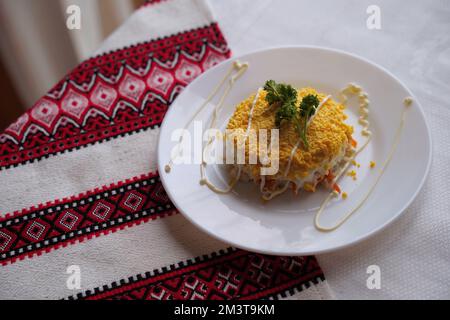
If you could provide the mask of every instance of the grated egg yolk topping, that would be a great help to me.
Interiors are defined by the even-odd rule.
[[[310,173],[327,164],[332,159],[341,153],[345,146],[350,144],[353,127],[344,123],[346,116],[344,112],[345,106],[332,99],[328,99],[308,126],[307,137],[309,148],[299,147],[294,154],[287,177],[289,179],[299,179],[307,177]],[[292,150],[297,143],[299,138],[298,133],[291,123],[282,122],[279,131],[279,171],[273,178],[282,177],[290,158]],[[253,109],[253,116],[251,126],[253,130],[267,129],[268,141],[270,141],[270,129],[276,129],[275,120],[276,107],[270,106],[265,99],[266,92],[262,89]],[[226,129],[242,129],[242,135],[246,131],[249,119],[249,110],[255,98],[254,94],[238,104],[228,124]],[[327,95],[318,92],[310,87],[297,90],[298,94],[297,107],[299,107],[302,98],[310,94],[316,95],[321,102]],[[248,165],[253,177],[259,177],[261,165],[258,160],[258,164]],[[247,164],[248,162],[249,152],[248,148],[249,142],[247,138],[245,152]],[[250,150],[251,153],[257,150]]]

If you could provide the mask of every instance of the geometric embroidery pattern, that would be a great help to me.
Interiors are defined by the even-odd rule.
[[[94,143],[159,126],[170,104],[186,85],[204,71],[230,56],[230,52],[217,24],[213,23],[207,26],[155,40],[149,41],[109,53],[94,57],[82,63],[57,84],[28,111],[7,128],[0,136],[0,170],[41,159],[48,156],[83,147]]]
[[[241,299],[275,299],[293,294],[314,283],[324,279],[323,274],[314,256],[292,257],[269,256],[230,248],[207,256],[199,257],[169,267],[139,275],[81,293],[68,299],[106,299],[161,300],[208,300]]]
[[[165,193],[157,173],[152,173],[145,176],[130,180],[63,201],[31,209],[12,215],[0,218],[0,263],[5,265],[25,256],[31,256],[37,253],[60,247],[67,242],[73,243],[89,237],[127,226],[175,212],[174,207]]]

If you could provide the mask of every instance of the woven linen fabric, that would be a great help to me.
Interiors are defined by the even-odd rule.
[[[186,85],[205,70],[231,56],[226,42],[206,3],[199,0],[151,1],[134,13],[123,26],[107,39],[94,57],[82,63],[57,84],[28,111],[6,129],[0,138],[0,299],[247,299],[328,299],[333,297],[315,257],[285,257],[262,255],[233,248],[200,232],[179,214],[163,189],[156,170],[156,147],[160,125],[169,106]],[[80,270],[81,284],[79,288],[71,286],[72,270]]]

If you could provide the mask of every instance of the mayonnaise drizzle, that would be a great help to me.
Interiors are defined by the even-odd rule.
[[[263,88],[258,88],[257,92],[252,102],[251,108],[249,113],[247,129],[246,130],[246,136],[244,137],[248,137],[251,128],[251,124],[253,119],[253,115],[254,109],[260,94],[260,92],[262,89]],[[244,143],[246,140],[245,138]]]
[[[317,108],[315,112],[310,118],[307,123],[307,128],[309,125],[314,119],[323,106],[331,97],[331,95],[328,95],[328,96],[324,98]]]
[[[202,161],[202,163],[200,166],[201,174],[201,178],[200,183],[206,185],[213,191],[217,193],[225,194],[230,192],[239,180],[242,172],[242,164],[238,165],[238,170],[231,182],[230,181],[225,189],[221,189],[217,187],[211,182],[208,179],[205,171],[207,164],[206,162]],[[256,93],[251,106],[249,112],[248,122],[245,135],[243,142],[244,146],[250,131],[253,117],[253,112],[258,99],[260,94],[261,88],[259,88]],[[212,138],[207,143],[204,149],[203,156],[204,157],[208,147],[212,144]],[[230,82],[229,90],[234,83],[237,78],[233,80],[233,77]],[[221,104],[223,104],[223,100],[217,105],[216,111],[221,108]],[[215,126],[215,121],[211,123],[210,129]]]
[[[302,138],[298,138],[297,142],[293,148],[292,147],[291,151],[287,166],[283,175],[284,179],[288,176],[291,166],[293,158],[298,148],[302,142]],[[265,200],[269,200],[282,193],[286,191],[289,186],[289,183],[292,181],[287,180],[282,188],[276,190],[272,192],[267,192],[261,197]],[[307,127],[309,124],[319,111],[322,107],[331,97],[331,95],[329,95],[326,97],[321,101],[314,114],[309,120],[307,123]],[[259,189],[263,190],[264,186],[262,184]],[[264,182],[265,184],[265,180],[264,178]]]
[[[387,158],[380,168],[379,174],[374,182],[358,205],[339,219],[337,223],[333,226],[329,227],[322,226],[319,221],[320,217],[326,206],[336,194],[336,191],[331,192],[322,203],[317,212],[314,219],[314,224],[317,229],[321,231],[327,232],[335,230],[348,220],[356,211],[360,209],[370,196],[381,178],[392,158],[397,148],[404,125],[405,120],[406,108],[404,108],[401,115],[400,123],[395,134],[393,143]],[[334,183],[346,172],[348,167],[358,154],[363,151],[370,141],[371,133],[368,129],[369,125],[368,116],[368,104],[367,94],[361,91],[360,87],[350,84],[347,88],[343,90],[344,101],[346,102],[346,97],[344,91],[359,95],[360,99],[360,120],[365,120],[368,122],[359,121],[359,123],[363,125],[362,135],[365,132],[368,137],[363,145],[353,154],[332,182]],[[412,101],[408,99],[404,99],[404,104],[406,107],[411,105]]]
[[[198,115],[208,104],[217,94],[226,81],[231,75],[235,70],[237,73],[230,80],[230,83],[233,82],[231,85],[242,75],[242,73],[246,71],[248,67],[248,63],[243,63],[237,60],[232,63],[232,65],[219,83],[212,91],[206,99],[195,113],[189,120],[186,124],[183,129],[186,130],[190,125],[194,121]],[[182,144],[184,135],[181,135],[178,141],[177,146],[177,152],[173,155],[171,157],[168,164],[165,165],[165,172],[168,173],[170,172],[173,165],[174,160],[180,155],[180,147]],[[214,120],[217,114],[217,106],[214,113]],[[224,99],[225,93],[222,97]],[[227,90],[226,94],[228,94]]]

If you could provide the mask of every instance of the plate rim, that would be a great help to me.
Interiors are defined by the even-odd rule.
[[[428,177],[432,162],[433,154],[433,146],[430,127],[426,115],[420,102],[410,89],[396,76],[384,67],[368,59],[352,53],[339,49],[322,46],[308,45],[281,45],[279,46],[271,46],[251,51],[232,57],[226,59],[201,74],[185,87],[186,88],[193,85],[203,77],[207,76],[211,72],[223,65],[255,54],[283,49],[311,49],[331,52],[351,57],[366,63],[382,71],[398,82],[413,99],[415,106],[421,115],[425,125],[429,150],[426,167],[420,182],[415,191],[400,209],[390,218],[370,232],[364,235],[358,237],[347,243],[330,248],[326,248],[322,250],[306,250],[301,252],[264,250],[259,249],[237,243],[232,240],[225,239],[205,228],[200,224],[195,221],[181,209],[171,192],[166,183],[164,175],[164,164],[160,162],[161,134],[166,128],[167,124],[166,118],[175,110],[169,107],[161,125],[157,143],[157,169],[160,174],[160,179],[166,192],[178,211],[191,223],[197,228],[208,235],[225,243],[238,248],[252,252],[280,256],[313,255],[322,254],[344,249],[355,245],[374,236],[390,225],[406,212],[407,209],[417,197],[419,193],[422,189]],[[176,101],[177,97],[172,103]],[[183,90],[180,95],[183,94]]]

